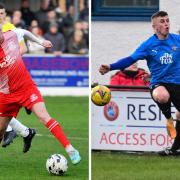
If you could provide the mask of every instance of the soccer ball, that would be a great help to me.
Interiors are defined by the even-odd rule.
[[[91,95],[91,99],[94,104],[98,106],[103,106],[109,103],[109,102],[111,98],[111,93],[110,89],[105,86],[99,85],[95,86],[93,89],[92,87]]]
[[[49,173],[55,175],[62,175],[67,171],[68,167],[67,159],[62,155],[60,154],[54,154],[52,155],[47,159],[46,164],[46,168]]]

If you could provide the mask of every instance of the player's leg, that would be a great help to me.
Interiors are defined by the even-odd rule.
[[[180,113],[178,110],[176,113],[176,127],[177,135],[173,143],[172,148],[171,146],[172,151],[175,151],[180,149]]]
[[[173,119],[171,115],[171,104],[170,95],[167,89],[163,86],[159,86],[157,87],[151,91],[153,100],[157,103],[158,107],[159,107],[166,118],[167,120],[166,124],[167,130],[169,136],[174,139],[176,136],[176,130],[173,123]]]
[[[177,151],[179,150],[180,151],[180,86],[179,85],[177,86],[171,86],[171,96],[172,102],[178,111],[176,113],[176,127],[177,135],[175,139],[171,148],[172,151],[176,153],[176,154],[180,154],[180,152],[179,153]]]
[[[12,128],[15,131],[20,134],[23,138],[24,143],[23,152],[25,153],[30,150],[32,140],[36,133],[35,129],[30,128],[26,126],[20,122],[14,117],[13,117],[10,122],[9,124]]]
[[[51,118],[46,109],[44,102],[39,102],[35,104],[34,104],[31,110],[32,110],[41,122],[46,126],[59,142],[63,145],[71,160],[73,164],[76,164],[80,162],[81,158],[78,151],[72,146],[67,138],[60,125],[57,121]]]
[[[166,150],[160,151],[158,153],[159,155],[164,156],[175,156],[180,155],[180,112],[177,111],[176,114],[176,128],[177,134],[175,140],[174,138],[174,143],[173,141],[172,147],[168,147],[164,149]]]
[[[2,147],[6,147],[7,146],[11,143],[13,142],[13,141],[17,136],[16,132],[12,129],[12,127],[8,125],[7,129],[6,129],[2,143]]]

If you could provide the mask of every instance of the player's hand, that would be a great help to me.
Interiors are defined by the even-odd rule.
[[[51,42],[52,41],[44,40],[42,45],[46,48],[51,48],[53,46]]]
[[[110,65],[101,65],[99,69],[99,71],[101,74],[102,75],[103,75],[110,71]]]

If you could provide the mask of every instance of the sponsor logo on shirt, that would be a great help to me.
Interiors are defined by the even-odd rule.
[[[161,64],[169,64],[173,63],[172,56],[172,54],[164,53],[164,55],[160,57]]]
[[[5,57],[4,58],[2,63],[0,63],[0,68],[4,68],[10,66],[8,65],[14,64],[15,60],[16,62],[16,57],[11,57],[8,55]]]

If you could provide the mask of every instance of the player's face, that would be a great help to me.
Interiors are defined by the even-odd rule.
[[[154,19],[153,23],[153,27],[155,31],[158,36],[158,37],[163,39],[166,38],[169,33],[170,26],[169,17],[167,16],[163,16],[165,17],[158,17],[155,19]]]
[[[5,20],[6,14],[5,9],[0,9],[0,23],[3,23]]]

